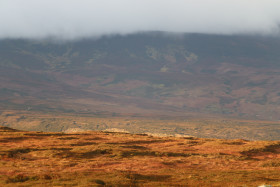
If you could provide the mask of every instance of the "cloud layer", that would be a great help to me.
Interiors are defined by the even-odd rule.
[[[280,14],[280,0],[0,0],[0,38],[43,38],[52,36],[65,39],[72,39],[86,37],[97,37],[102,35],[119,33],[124,34],[142,31],[194,32],[203,33],[228,34],[245,33],[274,34],[279,32]]]

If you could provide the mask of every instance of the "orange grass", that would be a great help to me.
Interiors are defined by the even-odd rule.
[[[259,141],[208,139],[189,137],[190,138],[160,137],[122,133],[91,132],[66,134],[62,133],[50,133],[18,131],[1,126],[0,131],[0,186],[97,186],[246,186],[255,186],[263,184],[269,184],[275,186],[280,185],[280,141]]]

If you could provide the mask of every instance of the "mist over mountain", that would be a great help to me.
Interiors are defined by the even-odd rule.
[[[226,34],[250,34],[279,35],[280,13],[279,9],[280,3],[278,0],[271,0],[267,1],[261,0],[248,1],[240,0],[177,0],[173,1],[147,0],[138,0],[134,1],[126,0],[117,0],[113,1],[107,0],[51,0],[47,1],[43,0],[1,0],[0,5],[0,38],[19,38],[40,39],[50,37],[54,37],[61,40],[72,40],[90,37],[99,37],[111,34],[129,34],[137,32],[158,31],[185,33]]]
[[[280,100],[280,38],[256,35],[220,35],[190,34],[172,35],[160,32],[149,32],[120,36],[122,35],[107,36],[97,39],[87,39],[58,43],[42,40],[6,39],[0,41],[0,95],[1,109],[13,109],[94,114],[105,113],[112,115],[118,115],[187,116],[191,115],[204,116],[219,116],[239,118],[274,120],[279,120],[280,112],[279,108]]]
[[[280,186],[280,124],[280,0],[274,0],[132,0],[0,0],[0,186],[39,186],[43,184],[52,186],[189,186]]]

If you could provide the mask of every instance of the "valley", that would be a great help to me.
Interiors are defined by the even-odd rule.
[[[6,111],[1,113],[0,118],[0,125],[21,130],[51,132],[75,132],[98,131],[125,132],[135,134],[147,134],[164,137],[173,136],[180,137],[189,136],[203,138],[234,139],[257,140],[280,140],[280,127],[278,122],[254,120],[242,120],[226,118],[210,117],[202,117],[198,116],[194,117],[186,117],[176,118],[168,116],[131,116],[128,114],[121,116],[113,116],[109,113],[83,114],[55,113],[48,113],[24,111]]]

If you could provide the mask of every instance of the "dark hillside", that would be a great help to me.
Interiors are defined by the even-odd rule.
[[[176,116],[195,115],[195,114],[255,119],[279,120],[280,112],[279,108],[280,100],[280,39],[271,37],[235,35],[231,36],[194,34],[176,35],[157,32],[153,33],[142,33],[123,36],[117,35],[104,37],[97,39],[84,39],[79,41],[63,42],[23,40],[0,40],[0,108],[18,109],[27,108],[39,110],[58,111],[64,112],[69,111],[77,113],[82,112],[93,113],[97,111],[104,111],[114,113],[122,113]]]

